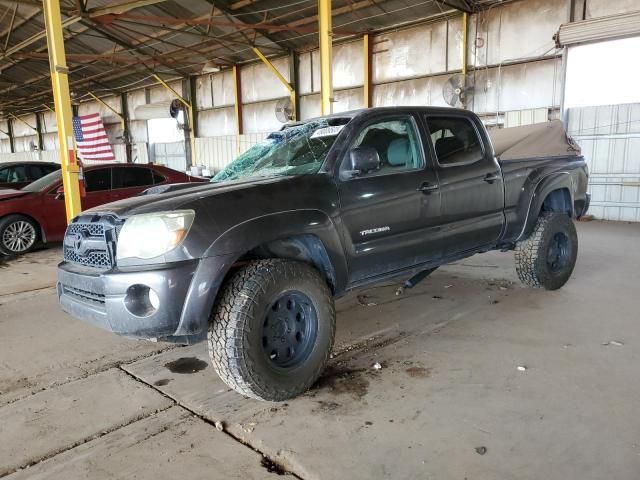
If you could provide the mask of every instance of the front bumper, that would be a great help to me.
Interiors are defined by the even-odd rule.
[[[58,266],[57,294],[63,310],[76,318],[121,335],[140,338],[151,338],[181,343],[190,343],[204,339],[211,310],[215,297],[225,275],[231,265],[231,257],[223,256],[180,262],[153,267],[145,266],[145,271],[126,271],[114,269],[102,273],[65,261]],[[132,313],[130,298],[140,287],[153,289],[159,298],[159,308],[136,314]]]

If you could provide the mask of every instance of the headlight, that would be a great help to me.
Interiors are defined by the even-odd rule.
[[[177,211],[135,215],[126,220],[118,237],[117,250],[117,260],[131,258],[150,259],[167,253],[179,246],[186,236],[193,222],[195,215],[193,210]]]

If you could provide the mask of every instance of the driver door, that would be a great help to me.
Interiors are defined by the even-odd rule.
[[[352,176],[346,173],[349,169],[349,151],[341,164],[338,184],[343,232],[349,262],[350,282],[362,281],[439,258],[442,248],[438,240],[438,219],[440,211],[440,197],[437,178],[423,144],[417,123],[413,115],[383,115],[363,125],[355,134],[349,150],[358,147],[373,147],[381,160],[379,168]]]

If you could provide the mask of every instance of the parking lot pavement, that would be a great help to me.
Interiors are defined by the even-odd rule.
[[[132,342],[114,337],[113,352],[108,352],[105,333],[95,329],[101,341],[89,342],[75,358],[111,358],[113,368],[54,386],[33,395],[15,399],[0,407],[1,434],[0,464],[6,472],[41,457],[48,459],[14,474],[18,478],[176,478],[234,478],[232,472],[242,472],[237,478],[262,478],[279,469],[304,479],[352,478],[525,479],[606,478],[635,479],[640,468],[640,422],[635,411],[640,395],[637,373],[640,333],[637,323],[640,225],[592,222],[578,225],[581,251],[573,279],[557,292],[529,290],[517,284],[511,254],[487,253],[440,269],[416,288],[396,297],[394,284],[352,294],[338,302],[338,335],[331,365],[311,392],[283,404],[250,401],[229,390],[215,375],[203,344],[150,354]],[[52,375],[37,348],[38,330],[55,312],[54,292],[36,292],[32,310],[6,310],[13,302],[0,306],[0,336],[19,346],[0,352],[2,375],[12,378],[5,365],[15,367],[32,356],[37,370]],[[66,337],[91,335],[87,327],[60,314],[58,329],[67,327]],[[99,392],[122,408],[104,407],[104,414],[83,414]],[[46,359],[64,358],[74,341],[50,344]],[[29,336],[14,337],[20,329],[5,329],[5,323],[34,325]],[[78,405],[79,418],[63,423],[74,411],[64,412],[65,401]],[[127,359],[124,353],[130,344],[142,349]],[[123,400],[128,395],[146,398],[138,403]],[[119,381],[117,388],[102,385],[106,381]]]

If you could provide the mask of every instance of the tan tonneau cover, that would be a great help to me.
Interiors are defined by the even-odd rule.
[[[563,156],[580,156],[580,148],[567,134],[561,121],[555,120],[549,122],[517,127],[490,130],[489,134],[493,143],[495,154],[500,160],[511,160]]]

